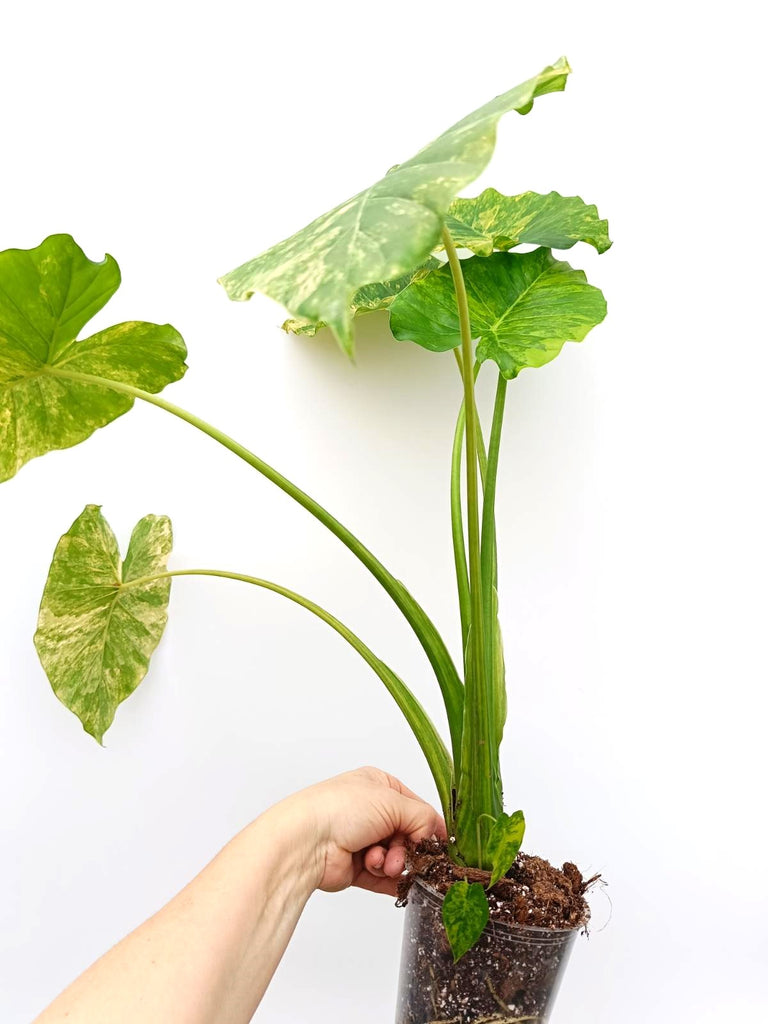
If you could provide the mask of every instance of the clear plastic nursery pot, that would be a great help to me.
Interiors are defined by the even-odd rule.
[[[553,930],[544,928],[519,926],[498,922],[489,923],[477,944],[454,965],[442,920],[442,894],[417,878],[408,893],[401,962],[396,1024],[456,1024],[527,1021],[541,1023],[549,1020],[555,998],[578,928]]]

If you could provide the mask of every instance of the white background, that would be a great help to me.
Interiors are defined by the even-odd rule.
[[[606,292],[607,322],[540,371],[526,371],[510,388],[499,497],[501,610],[506,646],[511,709],[503,756],[508,805],[527,811],[529,850],[603,874],[610,887],[594,895],[594,934],[578,944],[554,1018],[564,1024],[765,1021],[764,718],[759,707],[765,685],[765,329],[759,298],[765,219],[761,37],[747,3],[400,3],[72,3],[6,8],[2,28],[3,139],[0,246],[32,247],[53,231],[71,232],[92,259],[115,255],[125,282],[93,328],[132,318],[174,323],[188,342],[190,371],[167,395],[241,439],[337,513],[420,598],[457,649],[447,495],[449,447],[460,391],[452,359],[393,342],[381,317],[360,329],[356,368],[324,337],[296,340],[278,330],[283,314],[270,300],[230,304],[215,279],[363,187],[475,107],[566,53],[575,70],[565,93],[542,98],[528,118],[506,117],[492,167],[466,194],[492,184],[508,194],[531,189],[581,195],[610,219],[615,246],[602,257],[581,246],[567,256]],[[393,605],[351,555],[304,512],[215,443],[155,409],[138,407],[79,447],[34,461],[0,489],[0,1021],[25,1023],[89,962],[168,899],[245,823],[288,791],[362,763],[380,764],[432,799],[432,785],[415,743],[380,684],[341,640],[305,613],[271,595],[224,581],[176,580],[168,629],[145,682],[120,711],[102,750],[52,695],[31,644],[38,602],[55,542],[87,502],[100,503],[125,546],[134,522],[147,512],[168,513],[175,525],[174,567],[223,567],[276,579],[322,602],[401,672],[435,716],[441,715],[428,664]],[[266,1022],[392,1020],[402,914],[387,900],[354,891],[314,897],[256,1019]]]

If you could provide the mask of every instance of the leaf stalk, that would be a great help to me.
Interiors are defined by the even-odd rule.
[[[496,817],[501,810],[500,789],[498,778],[498,749],[494,742],[492,719],[493,683],[486,671],[484,610],[483,606],[478,475],[478,446],[479,420],[475,401],[474,384],[475,377],[471,327],[466,289],[460,261],[449,231],[444,228],[443,239],[453,282],[459,319],[461,340],[461,373],[464,389],[467,532],[470,619],[465,660],[465,708],[457,808],[456,834],[458,853],[468,863],[482,868],[486,829],[484,816]]]
[[[46,365],[43,372],[58,377],[113,390],[141,400],[164,410],[195,427],[222,445],[268,479],[308,511],[344,544],[367,568],[390,596],[411,626],[429,659],[441,690],[446,710],[453,750],[460,753],[464,697],[464,688],[449,652],[434,624],[422,607],[405,588],[358,538],[330,513],[301,489],[240,443],[194,414],[157,395],[118,381]]]
[[[453,769],[451,758],[436,728],[420,703],[399,676],[371,651],[363,641],[331,613],[307,598],[276,583],[248,575],[222,570],[202,569],[168,570],[167,571],[120,584],[121,590],[148,584],[159,580],[185,576],[203,576],[223,578],[247,583],[278,594],[306,609],[326,623],[347,641],[362,657],[382,681],[404,715],[426,758],[437,788],[444,816],[450,828],[451,816],[451,796]]]

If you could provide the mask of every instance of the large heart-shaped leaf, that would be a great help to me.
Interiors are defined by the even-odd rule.
[[[566,341],[581,341],[591,329],[605,318],[606,302],[600,290],[588,284],[584,273],[553,257],[549,249],[541,248],[528,253],[495,253],[488,257],[472,257],[461,262],[465,280],[473,338],[479,338],[476,355],[480,362],[490,359],[496,362],[505,378],[515,378],[522,368],[543,366],[557,355]],[[446,351],[461,344],[459,319],[450,268],[446,265],[405,289],[390,305],[391,330],[397,340],[411,340],[432,351]]]
[[[529,112],[535,97],[563,89],[570,68],[564,58],[526,82],[497,97],[457,123],[407,161],[392,168],[382,179],[252,260],[220,278],[231,299],[246,300],[257,290],[282,303],[294,316],[329,325],[346,351],[351,354],[353,346],[351,303],[356,292],[364,285],[394,280],[421,264],[438,242],[448,206],[457,193],[479,175],[488,163],[494,149],[497,122],[507,111]]]
[[[612,245],[608,233],[608,221],[600,218],[596,206],[586,204],[580,197],[564,197],[554,191],[544,195],[532,192],[507,197],[491,187],[474,197],[456,199],[449,208],[445,223],[457,247],[468,249],[479,255],[488,256],[494,249],[507,250],[524,243],[565,250],[580,241],[591,244],[600,254],[604,252]]]
[[[524,838],[525,828],[525,820],[522,810],[517,810],[511,816],[503,813],[498,816],[489,835],[486,848],[486,854],[492,865],[492,870],[488,888],[492,887],[501,878],[505,875],[516,859]]]
[[[393,281],[383,282],[366,285],[355,294],[350,305],[350,314],[354,317],[370,312],[387,308],[398,294],[415,280],[420,280],[443,263],[431,255],[424,263]],[[303,318],[286,320],[282,326],[286,332],[299,335],[314,336],[318,330],[328,325],[321,321],[315,321]]]
[[[467,249],[478,255],[488,256],[495,250],[508,250],[520,244],[532,244],[565,250],[580,241],[590,244],[601,254],[613,245],[608,234],[608,221],[600,218],[596,206],[586,204],[580,197],[564,197],[554,191],[545,195],[529,192],[514,196],[506,196],[489,187],[476,197],[455,199],[448,208],[445,223],[457,247]],[[442,265],[442,261],[430,256],[422,265],[393,281],[366,285],[356,293],[350,305],[350,313],[353,318],[370,311],[388,308],[396,296],[415,280],[419,280]],[[287,320],[282,326],[285,332],[313,337],[325,323],[304,318]]]
[[[81,329],[105,304],[120,284],[120,271],[111,255],[100,262],[90,262],[69,235],[54,235],[32,250],[11,249],[0,253],[0,481],[11,478],[26,461],[52,450],[72,447],[131,408],[134,399],[102,387],[57,376],[58,371],[105,377],[155,393],[184,376],[186,348],[180,334],[171,326],[133,321],[110,327],[81,341],[75,340]]]
[[[122,565],[117,542],[98,505],[88,505],[57,545],[42,598],[35,640],[37,652],[57,698],[79,717],[85,730],[100,743],[113,720],[117,706],[135,690],[147,672],[150,658],[162,636],[167,618],[171,579],[140,582],[165,571],[172,544],[171,521],[165,516],[148,515],[139,521],[133,532],[125,560]]]
[[[489,920],[489,907],[485,891],[481,883],[469,883],[465,880],[456,882],[448,889],[443,902],[442,917],[455,963],[476,943]]]

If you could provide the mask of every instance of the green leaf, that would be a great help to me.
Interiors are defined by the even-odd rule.
[[[98,505],[88,505],[57,545],[42,598],[34,645],[53,689],[60,701],[78,716],[85,730],[100,743],[113,720],[117,706],[134,691],[147,672],[150,657],[160,641],[167,619],[171,579],[142,583],[143,578],[165,572],[172,544],[171,521],[165,516],[147,515],[136,525],[122,566],[117,542]]]
[[[490,101],[447,130],[409,160],[392,168],[382,179],[255,258],[220,278],[231,299],[244,300],[259,290],[282,304],[296,317],[329,325],[345,350],[352,355],[353,343],[351,302],[363,285],[397,279],[422,263],[439,241],[445,213],[456,194],[483,171],[493,154],[498,120],[508,111],[529,112],[535,97],[563,89],[570,69],[564,57],[533,78]]]
[[[442,265],[442,262],[431,255],[424,263],[393,281],[370,284],[360,288],[353,298],[350,307],[351,315],[355,318],[365,313],[386,308],[390,305],[396,295],[415,280],[419,280]],[[304,318],[286,320],[281,327],[288,333],[307,336],[313,336],[322,328],[328,325],[324,322]]]
[[[599,218],[596,205],[587,205],[580,197],[564,197],[554,191],[544,195],[529,191],[516,196],[506,196],[489,187],[476,197],[455,199],[449,208],[445,223],[457,247],[468,249],[481,256],[489,256],[494,249],[507,250],[523,243],[534,244],[559,249],[568,249],[581,240],[591,245],[601,254],[613,244],[608,235],[608,222]]]
[[[605,318],[606,302],[600,290],[588,284],[584,273],[553,257],[549,249],[541,248],[529,253],[496,253],[486,258],[474,257],[461,261],[467,292],[473,338],[480,338],[475,358],[480,362],[492,358],[507,379],[515,378],[523,368],[541,366],[555,358],[566,341],[582,341],[590,329]],[[390,310],[392,334],[399,340],[411,340],[432,351],[446,351],[461,345],[460,328],[450,267],[445,266],[405,289],[392,303]]]
[[[34,250],[10,249],[0,253],[0,481],[9,479],[29,460],[49,451],[73,446],[132,407],[134,399],[105,388],[74,382],[54,375],[58,369],[107,377],[154,393],[184,376],[186,348],[180,335],[171,326],[132,321],[108,328],[81,341],[74,340],[83,327],[108,301],[120,284],[120,271],[111,255],[100,262],[90,262],[69,235],[52,235]]]
[[[481,883],[469,883],[464,880],[453,884],[446,894],[443,903],[442,916],[455,964],[470,949],[475,945],[489,920],[489,908],[486,893]]]
[[[511,816],[504,813],[499,815],[489,835],[486,852],[492,864],[491,878],[487,888],[492,887],[505,875],[515,861],[521,846],[525,831],[525,820],[522,810],[517,810]]]

